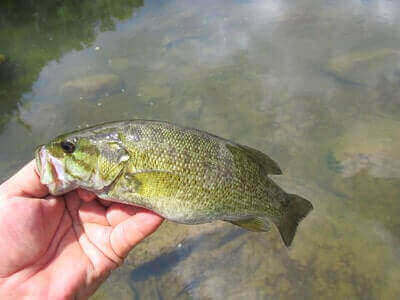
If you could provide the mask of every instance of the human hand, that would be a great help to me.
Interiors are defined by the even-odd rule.
[[[96,199],[95,195],[83,190],[77,190],[58,197],[48,195],[47,187],[41,184],[33,160],[15,175],[5,182],[0,187],[0,299],[87,299],[109,275],[111,271],[119,266],[132,248],[142,240],[156,230],[163,220],[160,216],[141,208]]]

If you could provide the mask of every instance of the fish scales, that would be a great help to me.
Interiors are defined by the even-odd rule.
[[[187,194],[200,200],[197,202],[192,201],[191,205],[198,205],[198,208],[205,207],[211,209],[217,209],[221,206],[226,208],[228,206],[246,209],[252,209],[255,205],[246,205],[247,201],[233,201],[238,199],[234,192],[244,193],[246,189],[255,188],[242,184],[237,180],[236,185],[238,189],[230,189],[229,185],[234,179],[231,171],[234,167],[233,157],[227,150],[221,147],[221,143],[207,136],[203,138],[201,132],[194,131],[181,134],[180,130],[173,127],[168,128],[157,126],[160,124],[151,124],[152,126],[143,130],[145,132],[143,146],[139,143],[135,145],[127,146],[136,154],[131,161],[132,169],[141,170],[150,168],[169,171],[172,170],[177,174],[185,174],[189,180],[188,184],[186,188],[180,187],[182,200],[186,203],[191,203],[185,197]],[[215,201],[215,198],[220,198],[225,195],[225,201]],[[197,193],[193,193],[193,187],[196,188]],[[200,183],[203,189],[197,188]],[[210,201],[204,201],[205,196]],[[221,157],[226,158],[220,162]],[[251,200],[250,196],[246,199]],[[183,157],[187,159],[180,159]]]
[[[311,203],[297,195],[287,194],[268,176],[281,174],[278,165],[264,153],[254,149],[196,129],[182,127],[168,122],[143,120],[133,120],[102,124],[62,135],[37,149],[36,154],[37,167],[43,183],[48,185],[50,192],[54,194],[62,194],[79,187],[92,191],[103,199],[141,206],[151,210],[172,221],[188,224],[196,224],[210,222],[216,220],[224,220],[254,231],[267,231],[271,220],[278,228],[286,245],[290,245],[298,224],[312,208]]]

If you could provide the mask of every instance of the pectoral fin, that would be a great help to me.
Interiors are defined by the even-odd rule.
[[[269,231],[270,227],[268,220],[264,219],[260,217],[255,217],[253,218],[235,221],[228,221],[228,222],[246,229],[250,231],[255,231],[259,232],[260,231],[265,231],[263,232]]]
[[[174,196],[181,187],[182,183],[180,176],[170,172],[155,170],[142,171],[133,173],[126,173],[122,175],[116,184],[113,191],[115,193],[121,192],[126,193],[135,194],[140,197],[149,198],[170,197]]]

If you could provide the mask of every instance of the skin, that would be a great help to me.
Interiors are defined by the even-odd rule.
[[[76,190],[57,197],[49,195],[47,187],[41,184],[33,160],[0,186],[0,299],[87,299],[111,273],[115,269],[123,263],[124,259],[133,247],[156,230],[163,220],[160,216],[141,208],[99,200],[95,195],[83,190]]]

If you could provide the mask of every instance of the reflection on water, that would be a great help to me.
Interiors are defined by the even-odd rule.
[[[18,104],[21,103],[22,94],[30,91],[43,67],[51,61],[57,61],[65,54],[74,50],[81,50],[92,45],[98,32],[107,31],[115,29],[117,20],[131,18],[134,10],[143,5],[143,0],[123,0],[109,1],[105,0],[91,1],[82,1],[79,5],[73,1],[62,1],[34,0],[28,1],[15,0],[11,1],[1,1],[0,6],[0,54],[5,62],[0,61],[0,130],[7,123],[9,115],[18,108]]]
[[[392,299],[400,293],[399,233],[400,155],[400,4],[390,0],[350,1],[286,1],[236,0],[222,1],[126,0],[112,1],[101,0],[81,2],[31,1],[23,6],[17,0],[0,3],[0,137],[0,178],[4,179],[32,157],[33,149],[58,133],[104,121],[134,118],[162,119],[206,130],[265,151],[281,165],[285,175],[273,177],[288,192],[297,193],[312,201],[315,209],[302,223],[291,249],[284,248],[276,230],[263,234],[244,232],[229,224],[216,223],[198,226],[187,226],[167,223],[156,233],[133,251],[122,268],[115,272],[92,298],[97,299],[119,298],[124,299],[299,299],[335,299],[339,298]]]
[[[198,237],[188,239],[183,242],[179,243],[177,248],[171,251],[164,253],[156,258],[141,265],[131,272],[132,281],[144,281],[151,277],[156,276],[158,277],[166,273],[185,259],[194,251],[204,250],[209,251],[221,247],[227,243],[245,233],[245,231],[241,229],[234,229],[227,232],[222,236],[218,236],[218,240],[215,239],[213,232],[202,235]]]

